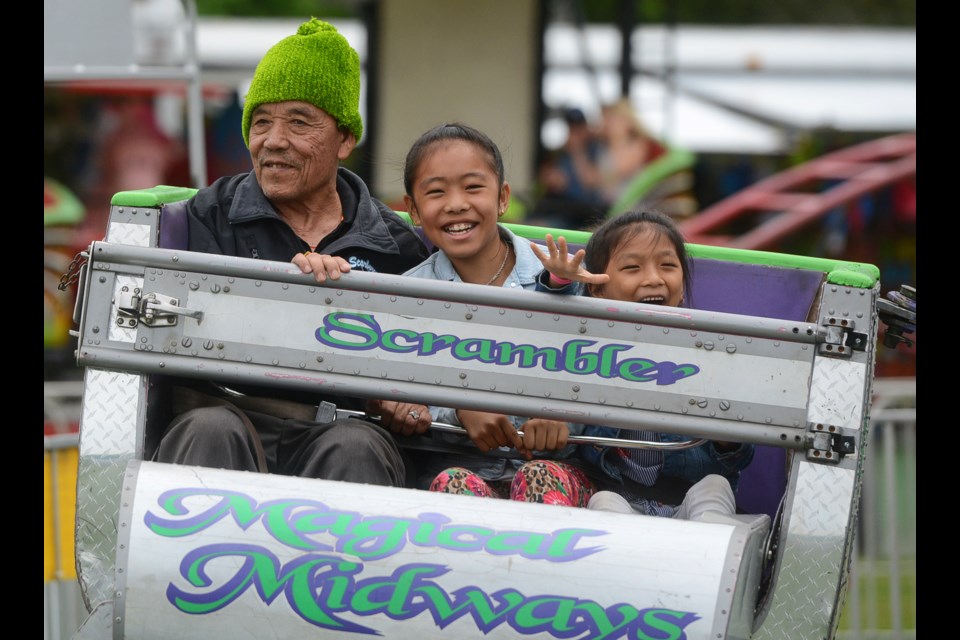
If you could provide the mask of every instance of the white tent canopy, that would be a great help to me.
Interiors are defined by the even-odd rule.
[[[675,28],[639,27],[633,34],[634,67],[643,71],[634,79],[630,99],[650,129],[677,144],[697,152],[777,153],[785,150],[790,132],[830,127],[844,131],[905,132],[916,128],[916,30],[904,29],[679,26]],[[549,107],[578,106],[591,118],[599,118],[600,104],[618,98],[620,38],[614,27],[589,27],[583,32],[568,26],[552,26],[544,39],[547,71],[544,81],[544,99]],[[545,144],[563,139],[563,124],[556,120],[545,133]]]

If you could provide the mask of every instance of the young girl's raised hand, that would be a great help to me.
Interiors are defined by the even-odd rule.
[[[571,257],[568,251],[567,242],[563,236],[559,236],[555,242],[552,235],[548,233],[545,237],[547,249],[550,255],[544,254],[542,249],[537,245],[531,242],[531,248],[544,267],[551,275],[551,285],[560,286],[571,281],[575,281],[588,284],[603,284],[609,281],[609,275],[603,273],[594,275],[582,266],[586,254],[584,249],[580,249]]]

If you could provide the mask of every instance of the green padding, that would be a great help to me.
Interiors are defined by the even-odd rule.
[[[879,278],[879,269],[873,265],[865,264],[845,263],[838,266],[838,268],[826,274],[828,283],[857,288],[871,288],[875,285]]]
[[[149,189],[122,191],[115,194],[111,200],[111,206],[152,207],[158,207],[164,204],[188,199],[196,193],[198,189],[160,185]]]
[[[526,225],[505,223],[507,224],[503,224],[519,236],[531,240],[544,240],[547,233],[551,234],[555,238],[562,236],[566,239],[568,243],[579,244],[586,244],[591,234],[585,231],[568,230]]]
[[[696,157],[692,152],[670,147],[667,153],[648,165],[628,184],[620,198],[613,204],[608,212],[606,217],[614,217],[631,209],[658,183],[667,177],[684,170],[692,169],[695,163]]]

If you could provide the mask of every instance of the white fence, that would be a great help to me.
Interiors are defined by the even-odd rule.
[[[842,640],[895,640],[916,638],[916,378],[875,380],[870,432],[861,501],[860,524],[857,537],[858,553],[854,560],[842,623],[837,637]]]
[[[858,553],[853,562],[844,611],[837,636],[838,640],[912,640],[916,635],[916,378],[880,378],[874,382],[875,399],[873,403],[857,543]],[[58,434],[44,437],[45,464],[50,455],[54,477],[59,466],[55,461],[64,449],[75,448],[79,442],[76,434],[64,434],[59,430],[79,420],[82,385],[71,383],[45,383],[44,402],[45,422],[53,425]],[[44,579],[44,640],[59,640],[69,638],[86,617],[76,580],[56,579],[49,581]],[[55,550],[58,531],[62,531],[61,513],[55,508],[45,510],[45,537],[52,529]],[[45,500],[57,504],[58,495],[48,496],[45,489]],[[49,487],[55,493],[59,484],[55,476]],[[72,562],[63,557],[60,562]]]

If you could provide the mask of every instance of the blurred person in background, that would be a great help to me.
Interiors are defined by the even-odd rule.
[[[601,191],[611,216],[636,208],[656,209],[676,219],[681,219],[694,214],[699,209],[693,194],[693,166],[695,158],[691,153],[671,146],[652,135],[642,122],[626,98],[603,107],[601,133],[604,151],[601,161]]]
[[[543,193],[533,214],[533,223],[544,226],[568,229],[584,229],[603,216],[606,206],[602,192],[601,160],[605,152],[603,143],[591,126],[582,110],[577,108],[567,108],[563,115],[568,128],[568,136],[564,146],[550,156],[540,168],[538,180]]]

